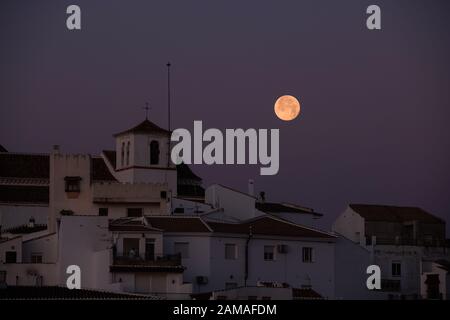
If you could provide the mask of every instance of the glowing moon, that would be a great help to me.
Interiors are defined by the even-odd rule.
[[[275,113],[279,119],[286,121],[290,121],[294,119],[299,115],[300,111],[300,104],[298,100],[294,97],[290,95],[285,95],[278,98],[275,103],[274,108]]]

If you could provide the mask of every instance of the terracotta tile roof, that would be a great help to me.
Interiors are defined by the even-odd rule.
[[[311,208],[310,210],[301,208],[297,206],[279,203],[274,203],[266,202],[262,203],[260,202],[256,202],[255,207],[259,210],[270,213],[275,213],[290,212],[294,213],[311,214],[317,216],[324,216],[320,213],[314,212]]]
[[[25,224],[23,225],[18,226],[8,229],[4,230],[5,233],[18,234],[27,234],[36,232],[43,231],[47,229],[47,225],[43,224],[36,224],[32,227],[29,226]]]
[[[240,223],[232,223],[208,222],[208,225],[212,228],[214,232],[226,233],[249,234],[251,228],[252,234],[265,235],[287,236],[313,238],[334,238],[334,236],[328,233],[321,231],[305,227],[292,223],[267,216],[261,216],[261,217]]]
[[[49,155],[39,154],[30,154],[8,153],[0,153],[0,177],[30,178],[49,179]]]
[[[0,289],[0,300],[31,299],[74,300],[96,300],[113,299],[136,300],[143,300],[141,299],[149,300],[160,299],[156,297],[149,296],[120,293],[82,289],[72,290],[65,287],[51,286],[7,286],[6,288]]]
[[[104,158],[92,158],[92,163],[91,170],[92,178],[93,180],[102,181],[117,181],[111,173],[105,163],[103,159]]]
[[[166,232],[211,232],[207,225],[201,218],[197,217],[191,217],[169,216],[165,217],[161,216],[147,216],[146,218],[150,225],[156,228],[164,230]]]
[[[0,177],[17,178],[30,178],[49,179],[50,163],[49,154],[30,154],[8,153],[0,153]],[[96,157],[92,157],[92,176],[94,180],[102,180],[115,181],[116,179],[112,176],[102,158]]]
[[[153,133],[170,134],[170,132],[158,126],[147,119],[142,122],[136,126],[124,131],[118,133],[113,136],[115,137],[123,134],[132,133]]]
[[[312,289],[300,288],[292,288],[292,291],[294,299],[323,299],[323,297],[318,293]]]
[[[356,204],[349,204],[350,208],[356,212],[361,216],[367,221],[380,221],[395,222],[418,221],[429,223],[445,223],[441,218],[436,217],[422,209],[418,207],[402,207],[396,206],[378,205]]]
[[[145,223],[144,220],[146,218],[140,217],[142,218],[123,218],[112,220],[110,221],[109,226],[109,230],[112,231],[143,231],[141,232],[150,231],[162,231],[150,225]]]
[[[45,204],[49,203],[49,186],[18,186],[0,185],[0,203],[24,203]]]
[[[194,173],[193,172],[189,166],[183,163],[182,163],[178,165],[177,166],[177,179],[182,180],[191,180],[202,181],[202,179]]]
[[[177,196],[180,197],[194,197],[203,198],[205,195],[205,190],[202,186],[192,185],[185,185],[177,183]]]

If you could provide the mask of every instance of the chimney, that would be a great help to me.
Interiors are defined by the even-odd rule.
[[[265,193],[266,192],[262,191],[260,193],[260,199],[261,203],[264,203],[265,201],[266,195],[265,197]]]
[[[53,148],[52,153],[57,154],[61,153],[60,152],[60,146],[58,145],[53,145]]]
[[[35,220],[33,216],[31,217],[30,218],[27,226],[30,228],[33,228],[35,225]]]
[[[254,196],[254,181],[253,179],[249,179],[248,182],[248,194],[252,196]]]

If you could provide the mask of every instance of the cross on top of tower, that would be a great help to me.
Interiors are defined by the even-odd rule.
[[[146,104],[146,106],[142,108],[146,110],[146,120],[148,120],[148,111],[152,108],[150,107],[148,102],[144,103]]]

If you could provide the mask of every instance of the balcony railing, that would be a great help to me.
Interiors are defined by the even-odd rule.
[[[417,239],[404,237],[375,237],[375,245],[396,245],[413,246],[436,247],[449,247],[449,242],[442,239],[437,239],[435,238],[431,239],[427,239],[421,238]],[[366,236],[366,245],[373,245],[371,236]]]
[[[156,255],[153,257],[146,257],[144,258],[139,256],[135,257],[132,257],[124,255],[118,255],[113,258],[113,265],[116,266],[158,266],[162,267],[175,266],[181,266],[181,254],[174,254],[172,255]]]
[[[401,290],[401,282],[400,280],[386,279],[381,279],[381,290],[385,292],[400,292]]]

